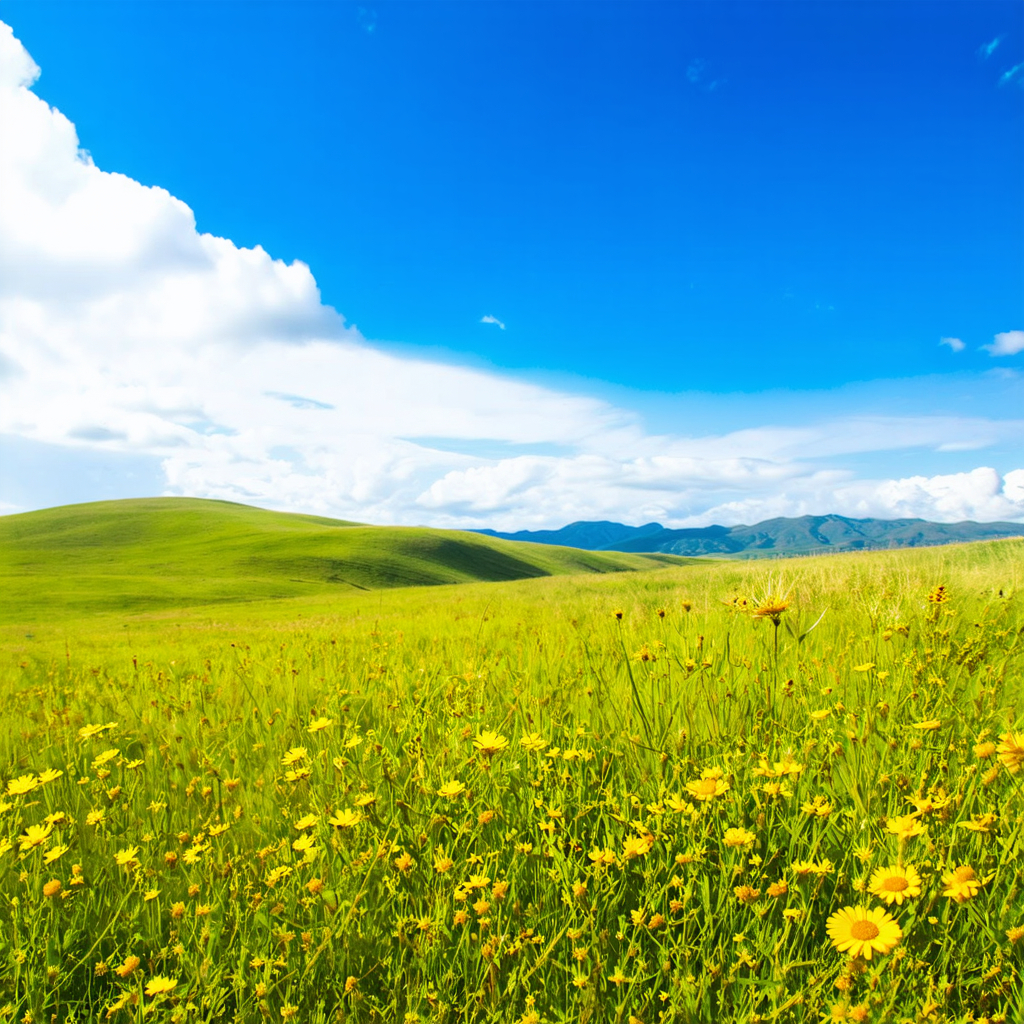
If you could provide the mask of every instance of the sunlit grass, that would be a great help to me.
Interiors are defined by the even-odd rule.
[[[752,565],[723,564],[607,578],[562,578],[272,603],[158,618],[84,620],[5,630],[1,803],[0,1019],[34,1021],[616,1021],[1013,1020],[1024,1000],[1020,970],[1024,945],[1024,718],[1021,711],[1024,543]]]

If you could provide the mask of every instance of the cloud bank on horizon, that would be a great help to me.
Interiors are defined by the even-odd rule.
[[[33,446],[36,473],[43,478],[70,450],[86,461],[99,455],[141,457],[158,464],[164,493],[213,498],[375,522],[511,529],[557,527],[578,519],[658,520],[670,526],[748,523],[779,515],[834,512],[856,516],[1024,521],[1024,467],[1000,472],[981,464],[952,473],[880,479],[842,467],[843,458],[895,451],[975,451],[997,443],[1024,451],[1024,420],[955,415],[838,415],[799,426],[765,426],[700,437],[650,433],[639,414],[608,401],[503,375],[391,353],[373,345],[323,302],[310,268],[197,231],[192,210],[168,192],[94,166],[70,121],[31,91],[39,71],[10,28],[0,23],[0,437]],[[1013,356],[1024,348],[1024,331],[998,334],[989,349],[992,358]],[[31,485],[28,500],[0,497],[5,512],[34,506]]]

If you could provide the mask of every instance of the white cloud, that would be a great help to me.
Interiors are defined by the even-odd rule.
[[[987,43],[981,45],[978,49],[978,55],[983,59],[987,59],[990,57],[1000,44],[1002,38],[997,36]]]
[[[1011,471],[1002,476],[992,468],[980,467],[969,472],[888,480],[835,481],[827,478],[800,480],[797,486],[770,497],[733,500],[711,508],[687,520],[685,525],[701,526],[716,523],[726,525],[749,524],[776,516],[839,514],[854,518],[919,518],[942,522],[977,521],[1024,521],[1024,470]]]
[[[953,352],[960,352],[964,350],[966,346],[964,342],[960,338],[954,337],[944,337],[940,339],[939,344],[948,346]]]
[[[798,426],[766,426],[693,436],[646,432],[640,416],[614,403],[501,375],[381,352],[323,303],[310,269],[197,231],[192,210],[169,193],[99,169],[80,149],[73,124],[29,90],[38,70],[7,27],[0,28],[0,433],[33,453],[41,504],[54,502],[53,470],[78,451],[84,464],[101,457],[113,460],[105,480],[120,481],[117,459],[143,482],[151,464],[159,465],[166,493],[220,498],[368,521],[507,528],[559,526],[574,519],[660,520],[668,524],[749,521],[807,511],[963,517],[1024,519],[1024,470],[1000,476],[988,468],[958,475],[862,480],[843,463],[897,451],[965,451],[995,445],[1024,447],[1024,421],[973,416],[839,415]],[[0,511],[30,504],[31,482],[18,478],[18,503],[0,493]],[[487,441],[491,456],[472,454],[475,443]]]
[[[1007,70],[999,77],[999,85],[1005,85],[1016,79],[1019,83],[1024,84],[1024,75],[1020,75],[1024,68],[1024,62],[1020,62]]]
[[[480,323],[485,324],[493,324],[498,326],[502,330],[506,330],[506,325],[496,317],[488,314],[481,318]]]
[[[1024,350],[1024,330],[1014,330],[995,334],[993,345],[981,346],[994,357],[1012,355]]]

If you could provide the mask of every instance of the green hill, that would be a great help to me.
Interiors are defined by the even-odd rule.
[[[0,517],[0,622],[36,622],[48,618],[104,612],[143,612],[212,604],[408,586],[508,580],[560,574],[618,572],[684,563],[671,555],[587,551],[536,544],[516,543],[466,532],[400,527],[375,527],[318,517],[274,512],[227,502],[178,497],[97,502]]]

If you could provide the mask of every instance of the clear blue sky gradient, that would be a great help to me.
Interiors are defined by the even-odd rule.
[[[638,389],[722,391],[834,387],[849,381],[990,369],[994,360],[978,349],[997,333],[1024,327],[1024,68],[1024,5],[1015,2],[485,3],[3,2],[0,12],[44,71],[35,92],[67,114],[100,166],[167,189],[195,209],[199,229],[311,265],[325,298],[372,340],[441,349],[449,358],[521,370],[580,375]],[[959,355],[938,344],[941,336],[959,336],[968,347]],[[508,329],[479,323],[485,313],[498,317]]]

